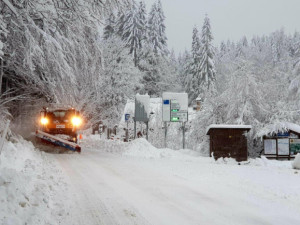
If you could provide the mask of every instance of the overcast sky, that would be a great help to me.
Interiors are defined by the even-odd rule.
[[[230,39],[235,41],[240,39],[245,34],[248,39],[255,35],[268,34],[283,27],[287,33],[293,33],[300,30],[300,0],[161,0],[166,18],[166,29],[169,49],[174,48],[176,53],[184,51],[185,48],[190,49],[192,36],[192,30],[195,25],[201,29],[206,12],[211,21],[212,32],[214,37],[214,44],[219,45],[222,40]],[[144,0],[147,6],[148,13],[152,4],[157,0]]]

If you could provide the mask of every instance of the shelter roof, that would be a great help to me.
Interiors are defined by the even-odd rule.
[[[251,125],[241,125],[225,124],[213,124],[209,126],[206,131],[206,134],[209,135],[211,129],[241,129],[249,131],[252,127]]]

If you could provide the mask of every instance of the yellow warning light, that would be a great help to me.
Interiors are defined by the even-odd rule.
[[[48,119],[44,117],[42,118],[41,119],[41,124],[44,125],[48,124]]]

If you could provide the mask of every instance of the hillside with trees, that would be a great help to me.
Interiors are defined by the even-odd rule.
[[[192,107],[197,96],[202,98],[202,110],[197,113],[197,118],[190,122],[188,131],[189,147],[206,153],[207,138],[205,132],[206,127],[212,123],[237,124],[250,124],[254,127],[250,133],[253,156],[262,148],[256,140],[257,134],[266,125],[282,121],[299,122],[300,92],[300,35],[297,31],[292,35],[285,33],[283,29],[264,36],[256,36],[249,39],[243,37],[238,41],[225,40],[217,47],[214,42],[213,28],[207,14],[203,22],[198,20],[200,27],[195,26],[191,33],[191,49],[176,55],[168,46],[165,21],[166,19],[161,1],[155,1],[148,13],[145,2],[110,0],[105,2],[88,0],[87,1],[63,0],[46,1],[40,0],[28,1],[5,0],[0,2],[0,21],[1,93],[0,101],[1,127],[6,119],[33,117],[42,106],[54,103],[75,106],[82,112],[87,119],[89,125],[100,120],[110,123],[116,123],[119,119],[127,100],[134,98],[136,93],[148,94],[152,97],[159,97],[165,91],[186,91],[189,95],[189,102]]]

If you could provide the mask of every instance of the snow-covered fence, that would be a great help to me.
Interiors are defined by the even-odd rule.
[[[1,156],[2,149],[4,145],[5,140],[7,135],[9,126],[10,124],[10,120],[8,120],[6,124],[5,128],[2,134],[0,141],[0,154]]]

